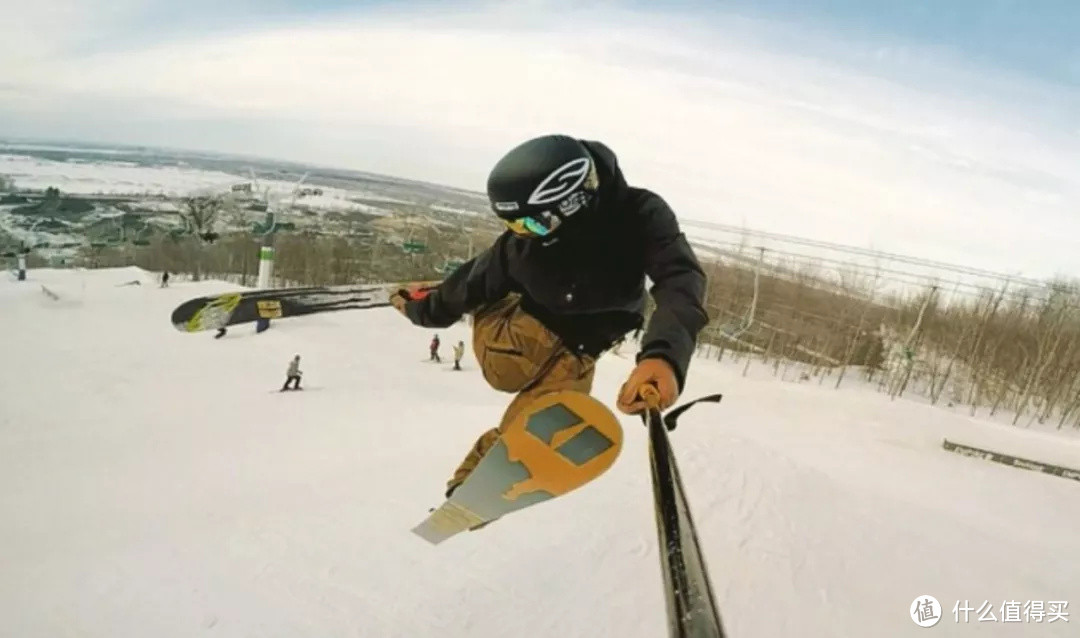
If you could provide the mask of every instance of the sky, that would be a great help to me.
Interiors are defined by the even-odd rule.
[[[490,167],[509,147],[534,136],[556,131],[606,142],[616,153],[630,183],[659,192],[681,218],[731,224],[1031,276],[1080,275],[1080,62],[1080,2],[964,0],[871,2],[854,0],[574,1],[556,0],[418,2],[243,0],[233,2],[112,0],[107,4],[68,0],[0,1],[6,21],[0,22],[0,135],[234,152],[384,173],[482,191]]]

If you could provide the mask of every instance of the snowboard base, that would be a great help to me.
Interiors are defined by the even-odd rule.
[[[171,323],[178,331],[191,333],[224,328],[241,324],[302,316],[319,313],[390,306],[390,295],[402,287],[416,291],[431,290],[439,281],[419,282],[278,288],[235,291],[192,298],[175,307],[170,317]]]
[[[541,396],[514,419],[468,477],[443,504],[411,530],[432,544],[437,544],[459,533],[491,522],[508,514],[564,495],[596,479],[613,465],[622,449],[623,432],[618,419],[603,403],[583,393],[571,391],[560,391]]]

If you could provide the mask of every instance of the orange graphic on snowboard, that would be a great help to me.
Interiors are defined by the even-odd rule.
[[[590,396],[574,391],[562,391],[541,396],[510,423],[501,436],[450,498],[413,529],[414,533],[434,544],[468,529],[475,529],[507,514],[565,494],[595,479],[612,466],[621,451],[623,434],[619,421],[606,406]]]
[[[621,451],[622,431],[617,419],[603,404],[577,392],[565,391],[542,396],[527,410],[510,424],[500,439],[507,446],[509,461],[522,463],[531,477],[514,485],[503,497],[512,500],[531,492],[542,490],[556,496],[564,494],[596,478],[611,466]]]

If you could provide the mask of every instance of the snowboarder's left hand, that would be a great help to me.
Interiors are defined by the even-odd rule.
[[[408,291],[402,289],[395,292],[390,295],[389,300],[392,306],[396,309],[403,315],[407,316],[406,311],[406,305],[409,300]]]
[[[619,410],[627,414],[638,414],[648,406],[638,392],[644,385],[651,384],[656,388],[659,394],[659,410],[664,410],[674,404],[679,394],[678,383],[673,368],[664,359],[649,357],[641,360],[629,376],[627,380],[622,386],[616,404]]]
[[[407,317],[409,316],[407,312],[407,304],[412,301],[418,301],[425,298],[432,290],[424,288],[420,283],[407,289],[403,288],[398,290],[390,295],[389,301],[394,308]]]

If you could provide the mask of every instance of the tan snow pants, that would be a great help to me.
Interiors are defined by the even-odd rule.
[[[485,380],[496,390],[516,394],[504,412],[498,425],[482,434],[447,483],[448,494],[468,476],[482,457],[498,438],[501,432],[534,397],[553,391],[572,390],[589,393],[592,387],[596,360],[589,356],[577,356],[566,348],[559,338],[519,308],[520,296],[512,292],[509,296],[476,312],[473,321],[473,349]]]

